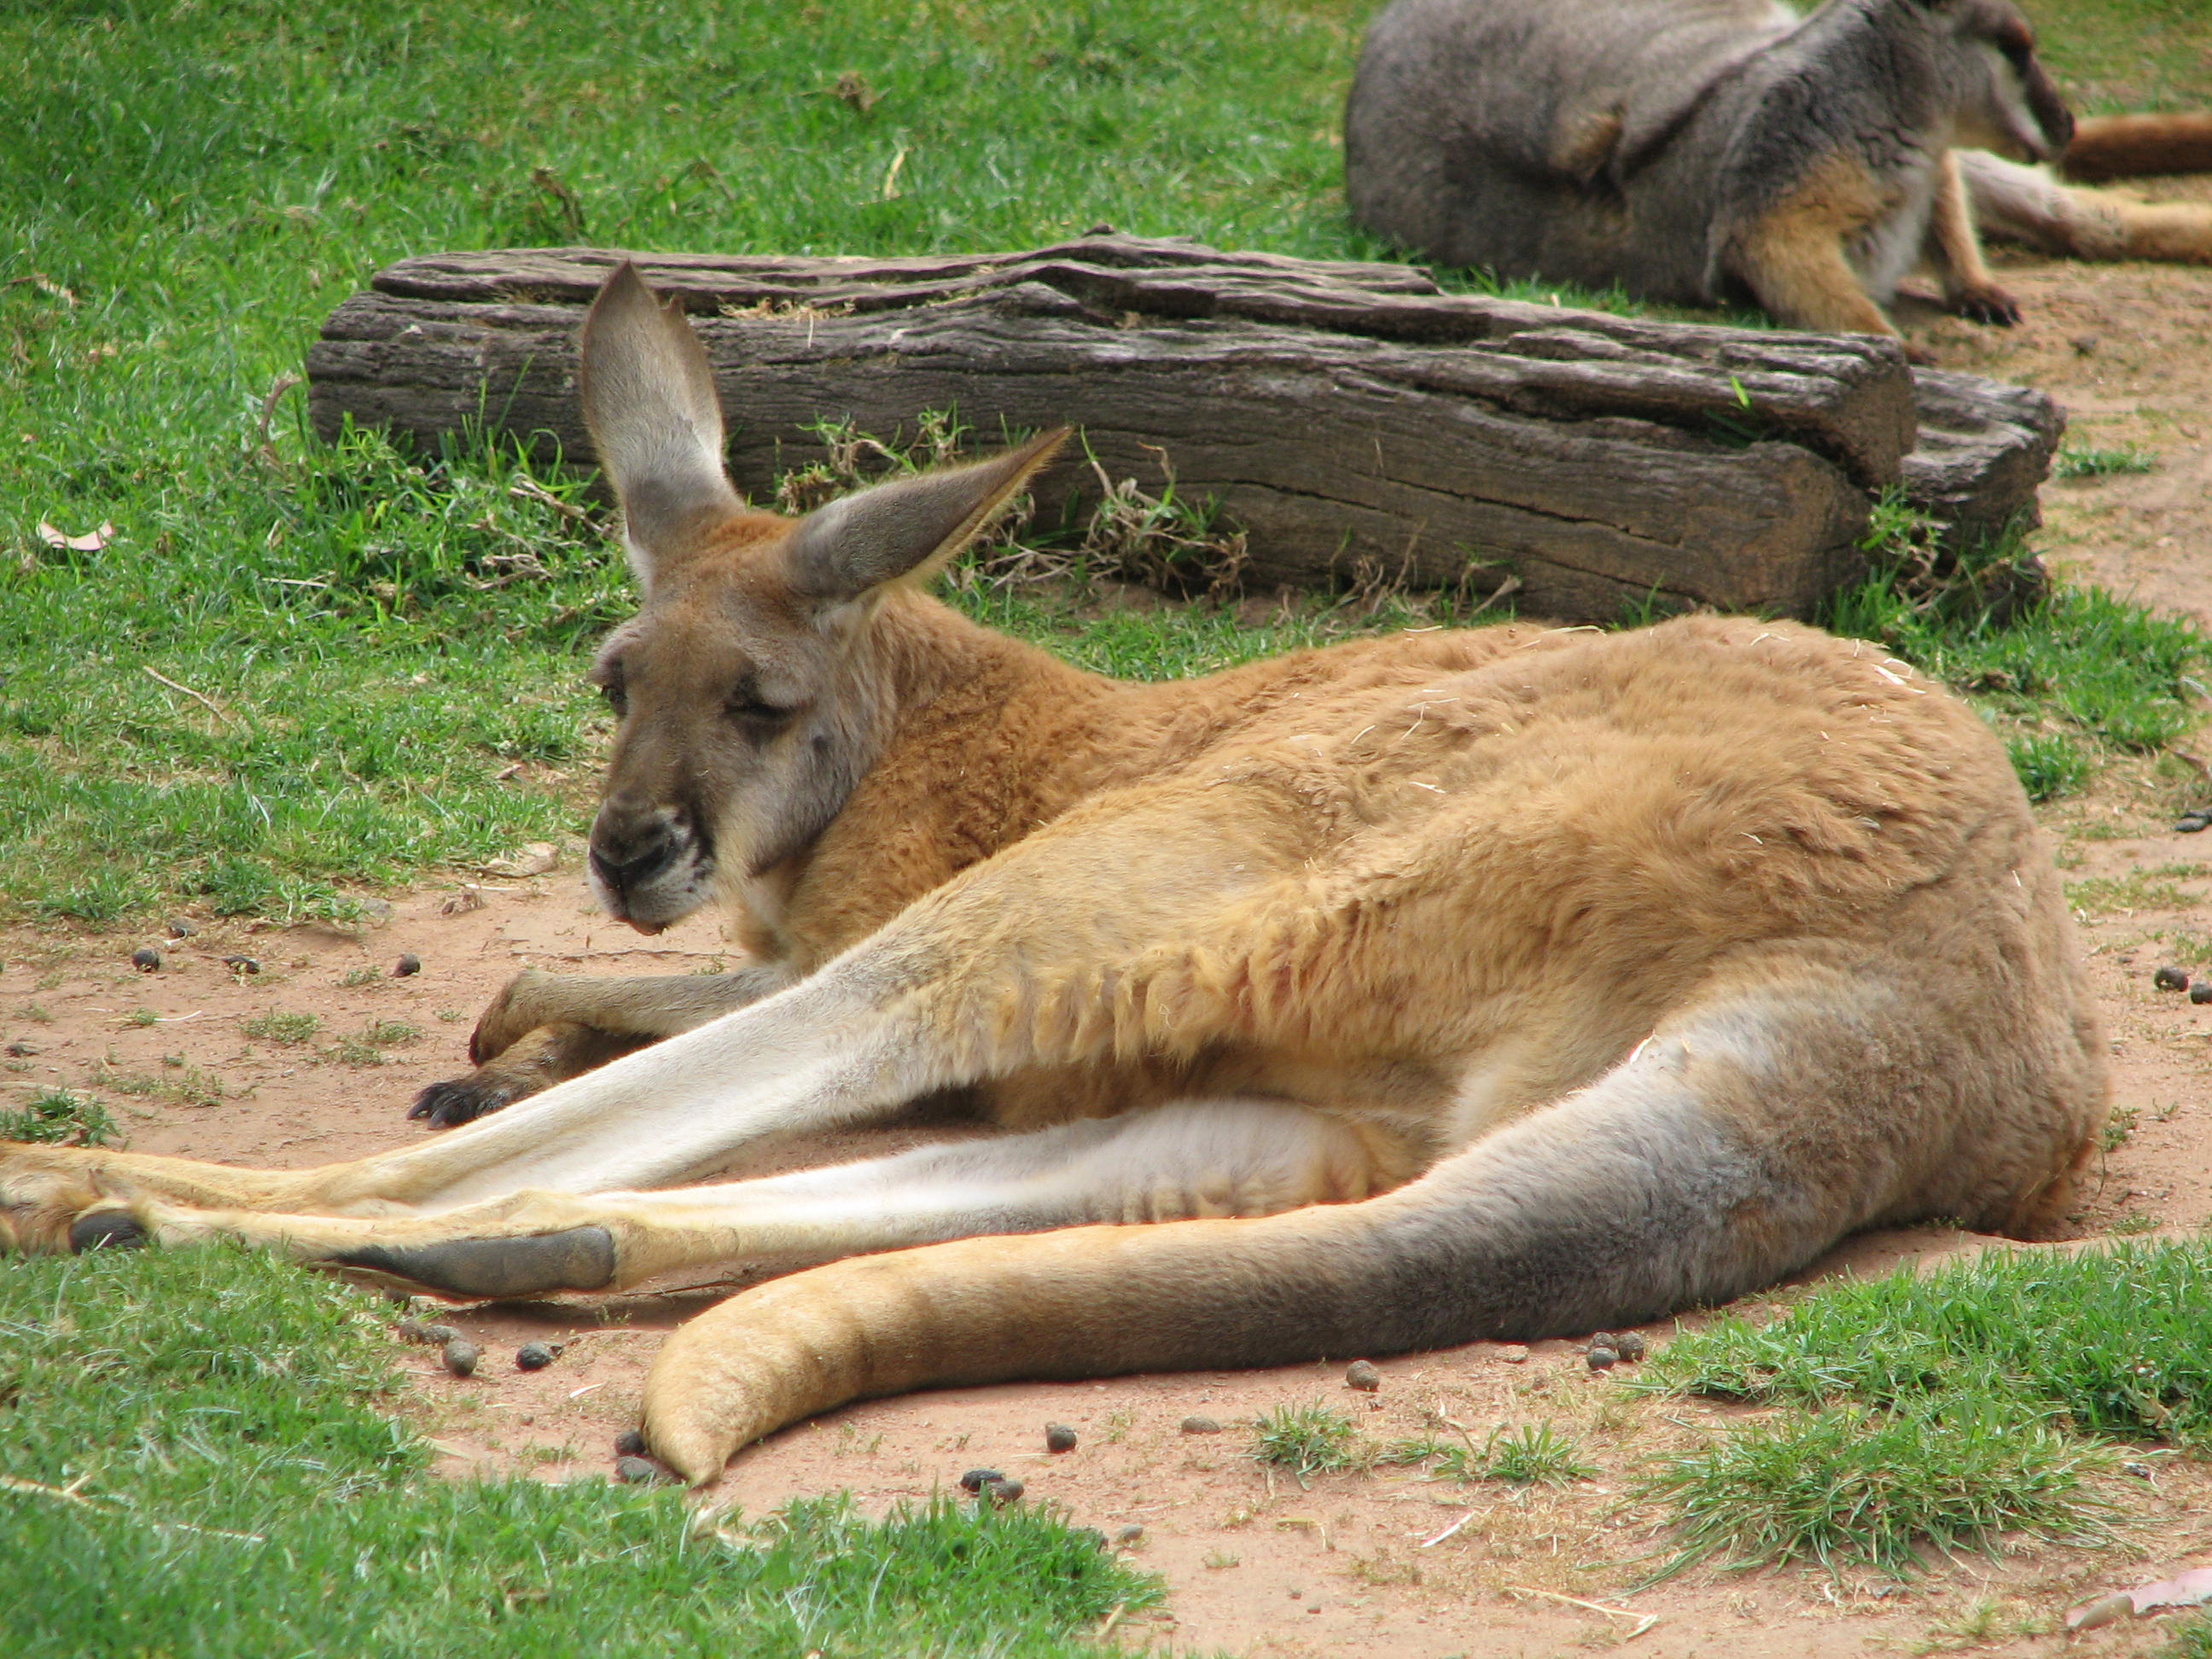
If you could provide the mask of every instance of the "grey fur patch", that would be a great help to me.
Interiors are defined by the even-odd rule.
[[[616,1258],[612,1236],[602,1226],[580,1226],[548,1234],[510,1238],[465,1239],[413,1247],[369,1246],[330,1258],[330,1265],[368,1269],[454,1295],[491,1297],[509,1297],[558,1290],[591,1290],[605,1287],[615,1277]]]

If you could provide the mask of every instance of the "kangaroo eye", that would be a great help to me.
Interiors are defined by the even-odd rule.
[[[626,686],[621,676],[616,675],[607,679],[601,687],[604,696],[612,712],[618,717],[626,715],[628,706]]]
[[[726,712],[729,718],[743,726],[757,729],[770,729],[780,726],[789,720],[793,711],[750,698],[740,696],[732,699],[726,706]]]

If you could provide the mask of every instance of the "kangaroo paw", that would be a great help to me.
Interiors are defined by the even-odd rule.
[[[617,1275],[617,1249],[611,1233],[602,1226],[578,1226],[548,1234],[501,1237],[457,1238],[416,1244],[369,1244],[323,1257],[316,1265],[368,1271],[457,1297],[509,1297],[558,1291],[604,1289]]]
[[[1960,316],[1984,325],[2008,327],[2019,323],[2022,313],[2019,301],[2008,291],[1992,285],[1975,284],[1965,287],[1948,296],[1948,308]]]
[[[533,1091],[517,1079],[485,1067],[464,1078],[437,1082],[422,1090],[408,1112],[410,1120],[426,1121],[432,1128],[447,1128],[465,1124],[499,1110]]]

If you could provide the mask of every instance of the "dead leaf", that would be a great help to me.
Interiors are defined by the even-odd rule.
[[[48,547],[88,553],[101,551],[117,535],[116,526],[104,520],[95,530],[79,536],[70,536],[46,520],[41,520],[38,526],[38,535]]]
[[[511,878],[535,876],[549,872],[558,865],[558,850],[550,843],[538,842],[526,844],[513,855],[489,862],[484,867],[489,874]]]
[[[882,93],[871,86],[860,72],[849,70],[839,74],[832,92],[838,100],[863,115],[868,114],[881,99]]]
[[[488,902],[477,889],[465,886],[461,890],[450,896],[441,907],[442,914],[449,915],[465,915],[487,907]]]
[[[2075,1608],[2067,1614],[2066,1622],[2069,1630],[2094,1629],[2131,1613],[2138,1617],[2161,1607],[2197,1606],[2212,1600],[2212,1567],[2187,1570],[2173,1577],[2111,1595]]]

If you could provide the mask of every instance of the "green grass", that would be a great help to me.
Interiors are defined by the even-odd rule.
[[[1809,1559],[1831,1571],[1863,1565],[1902,1574],[1923,1564],[1923,1550],[1990,1545],[2000,1533],[2092,1540],[2105,1535],[2110,1507],[2082,1482],[2110,1462],[2109,1455],[2012,1413],[1938,1410],[1924,1401],[1888,1412],[1841,1407],[1738,1431],[1697,1451],[1662,1459],[1638,1488],[1638,1497],[1667,1504],[1677,1519],[1676,1551],[1662,1574],[1707,1561],[1733,1568]]]
[[[108,1146],[118,1139],[118,1128],[106,1109],[94,1098],[62,1088],[46,1088],[35,1092],[21,1108],[0,1111],[0,1141],[51,1143],[60,1142],[91,1146]]]
[[[266,1258],[222,1249],[19,1261],[0,1279],[0,1392],[9,1430],[0,1445],[0,1550],[14,1590],[0,1601],[0,1644],[21,1656],[274,1659],[305,1653],[416,1656],[714,1655],[719,1659],[799,1659],[804,1654],[1073,1656],[1097,1652],[1085,1633],[1119,1604],[1138,1611],[1158,1601],[1158,1587],[1043,1509],[977,1507],[941,1500],[870,1523],[840,1498],[799,1501],[763,1520],[695,1527],[679,1495],[586,1480],[563,1485],[434,1479],[422,1441],[391,1418],[394,1348],[372,1297]]]
[[[1582,1461],[1578,1443],[1548,1421],[1509,1429],[1502,1425],[1492,1429],[1480,1444],[1464,1434],[1456,1442],[1433,1436],[1395,1443],[1383,1451],[1377,1461],[1396,1464],[1432,1464],[1433,1477],[1468,1482],[1484,1479],[1519,1485],[1562,1486],[1595,1476],[1596,1468]]]
[[[2008,1400],[2027,1416],[2057,1415],[2066,1428],[2083,1435],[2212,1448],[2212,1244],[2189,1243],[2118,1246],[2069,1255],[2034,1251],[1998,1253],[1929,1271],[1828,1285],[1764,1327],[1733,1318],[1676,1340],[1656,1353],[1632,1386],[1762,1404],[1902,1406],[1935,1399]]]
[[[1259,1463],[1286,1469],[1303,1484],[1313,1474],[1336,1472],[1364,1467],[1370,1459],[1351,1417],[1342,1411],[1317,1401],[1272,1407],[1257,1420],[1249,1446],[1249,1455]]]
[[[2131,444],[2112,448],[2062,447],[2053,459],[2051,475],[2063,481],[2148,472],[2155,465],[2155,457]]]

